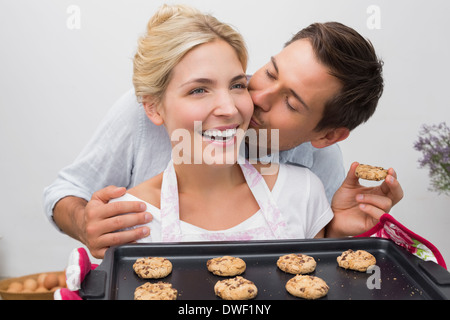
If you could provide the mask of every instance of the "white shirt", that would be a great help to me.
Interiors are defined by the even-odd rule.
[[[286,234],[295,235],[295,239],[304,239],[313,238],[323,228],[329,223],[333,217],[333,213],[326,198],[323,185],[319,179],[309,169],[285,164],[280,164],[278,176],[271,193],[287,225]],[[266,220],[261,213],[260,209],[249,218],[237,225],[225,230],[209,231],[186,222],[180,221],[181,230],[183,234],[188,236],[189,241],[197,241],[205,238],[197,236],[219,233],[228,234],[235,234],[249,230],[253,230],[266,225]],[[139,242],[162,242],[161,225],[161,210],[149,203],[145,202],[147,206],[147,211],[153,215],[153,220],[147,224],[151,231],[149,236],[138,241]],[[123,196],[111,201],[142,201],[142,200],[128,193]],[[231,240],[242,240],[237,238]]]
[[[91,139],[73,163],[62,169],[53,183],[45,188],[43,196],[45,213],[51,222],[55,225],[52,218],[54,206],[59,200],[67,196],[76,196],[89,201],[93,193],[109,185],[120,186],[130,188],[162,172],[165,168],[171,156],[171,146],[170,139],[164,127],[155,125],[147,118],[142,104],[137,102],[134,90],[130,90],[119,99],[111,109],[101,123]],[[330,202],[333,195],[342,183],[345,177],[342,156],[339,146],[335,144],[329,147],[318,149],[312,147],[310,143],[305,143],[295,148],[287,151],[280,152],[280,162],[302,166],[308,168],[320,178],[324,186],[327,197]]]

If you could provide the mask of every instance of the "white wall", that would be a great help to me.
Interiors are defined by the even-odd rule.
[[[137,38],[144,30],[149,17],[164,1],[126,0],[0,0],[0,204],[0,277],[63,269],[66,265],[69,252],[80,244],[55,230],[44,215],[42,203],[42,189],[52,182],[59,170],[73,160],[90,137],[107,110],[131,85],[131,62]],[[450,3],[446,0],[421,1],[415,0],[331,0],[327,1],[271,0],[188,0],[183,2],[198,7],[237,27],[247,40],[251,58],[248,72],[252,73],[265,63],[271,55],[276,54],[292,34],[313,22],[340,21],[356,29],[371,40],[385,63],[385,92],[375,116],[366,124],[356,129],[348,140],[341,144],[347,168],[354,161],[396,168],[406,196],[391,212],[400,221],[435,244],[450,265],[450,250],[448,232],[450,225],[450,198],[428,191],[428,172],[418,168],[417,160],[420,154],[412,148],[421,124],[450,120],[448,85],[450,41],[446,31],[450,30]],[[371,15],[366,9],[375,4],[380,11],[380,29],[371,29],[366,25]],[[74,11],[66,11],[74,4],[80,13],[79,28],[69,28]]]

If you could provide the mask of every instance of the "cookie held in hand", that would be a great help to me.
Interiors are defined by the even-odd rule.
[[[367,180],[379,181],[385,179],[389,171],[381,167],[372,166],[363,164],[361,164],[356,167],[355,175],[359,178]]]

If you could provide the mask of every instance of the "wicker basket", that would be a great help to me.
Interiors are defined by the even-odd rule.
[[[23,283],[26,280],[31,278],[37,281],[38,278],[41,273],[36,273],[38,274],[33,274],[20,277],[12,278],[8,278],[0,281],[0,294],[3,300],[53,300],[54,293],[57,288],[53,288],[53,289],[46,292],[17,292],[19,293],[12,292],[8,292],[7,290],[9,286],[12,282],[19,282]],[[44,272],[48,274],[51,273],[58,275],[64,275],[64,271],[56,271],[54,272]]]

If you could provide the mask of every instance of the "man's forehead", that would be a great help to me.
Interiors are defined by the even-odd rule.
[[[306,105],[312,102],[310,94],[316,93],[320,95],[322,100],[327,100],[341,90],[342,85],[340,80],[330,74],[330,69],[318,60],[311,43],[308,39],[300,39],[293,42],[281,50],[278,54],[271,58],[270,63],[274,65],[280,77],[287,80],[288,89],[293,91],[299,97],[301,102]]]

